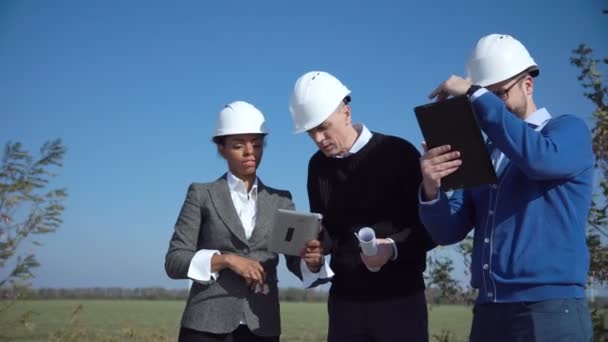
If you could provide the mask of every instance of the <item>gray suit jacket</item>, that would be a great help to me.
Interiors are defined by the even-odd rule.
[[[204,284],[197,282],[193,283],[182,318],[181,325],[186,328],[218,334],[233,332],[243,319],[251,331],[259,336],[280,336],[280,315],[276,267],[278,263],[278,255],[267,251],[267,243],[275,212],[277,208],[293,209],[294,205],[289,192],[268,187],[258,180],[258,192],[256,222],[251,237],[247,239],[242,225],[230,196],[226,175],[214,182],[201,184],[194,183],[190,185],[185,201],[180,212],[165,260],[165,268],[169,277],[176,279],[186,279],[191,260],[196,252],[201,249],[215,249],[223,253],[232,253],[259,261],[264,267],[270,292],[266,295],[253,293],[247,286],[244,279],[229,269],[221,270],[218,279]]]

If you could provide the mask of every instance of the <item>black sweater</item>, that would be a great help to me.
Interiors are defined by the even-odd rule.
[[[422,179],[419,164],[420,154],[413,145],[403,139],[374,132],[372,138],[360,151],[345,158],[326,157],[319,151],[310,158],[307,185],[311,212],[323,213],[323,224],[325,229],[324,244],[331,252],[331,267],[335,274],[332,280],[331,295],[350,300],[360,301],[381,300],[411,295],[424,289],[423,273],[426,265],[426,251],[435,246],[418,218],[418,190]],[[370,272],[361,260],[358,241],[354,233],[364,226],[373,227],[378,238],[390,237],[395,241],[398,249],[398,258],[387,262],[379,272]],[[407,228],[412,229],[409,237],[402,233]],[[378,224],[382,222],[391,224]]]

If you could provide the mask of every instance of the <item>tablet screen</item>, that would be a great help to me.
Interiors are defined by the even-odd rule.
[[[473,187],[485,184],[495,184],[497,180],[479,124],[468,96],[464,95],[450,98],[444,101],[431,103],[413,108],[424,138],[429,149],[447,144],[452,145],[452,150],[460,151],[462,163],[458,170],[444,178],[441,182],[443,191]]]

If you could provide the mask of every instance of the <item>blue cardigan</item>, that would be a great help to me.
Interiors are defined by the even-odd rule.
[[[549,120],[540,132],[536,130],[510,112],[501,100],[488,91],[472,101],[483,131],[498,149],[504,153],[498,174],[498,184],[457,191],[448,199],[445,193],[440,193],[439,200],[420,204],[421,219],[435,242],[444,245],[457,243],[475,227],[471,270],[473,287],[479,289],[478,303],[536,301],[559,298],[583,298],[589,264],[589,258],[585,237],[585,231],[593,189],[594,160],[589,129],[582,119],[566,114]]]

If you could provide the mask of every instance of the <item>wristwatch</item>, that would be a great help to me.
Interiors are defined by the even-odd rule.
[[[471,96],[478,90],[482,88],[480,85],[471,85],[467,91],[466,90],[466,95]]]

